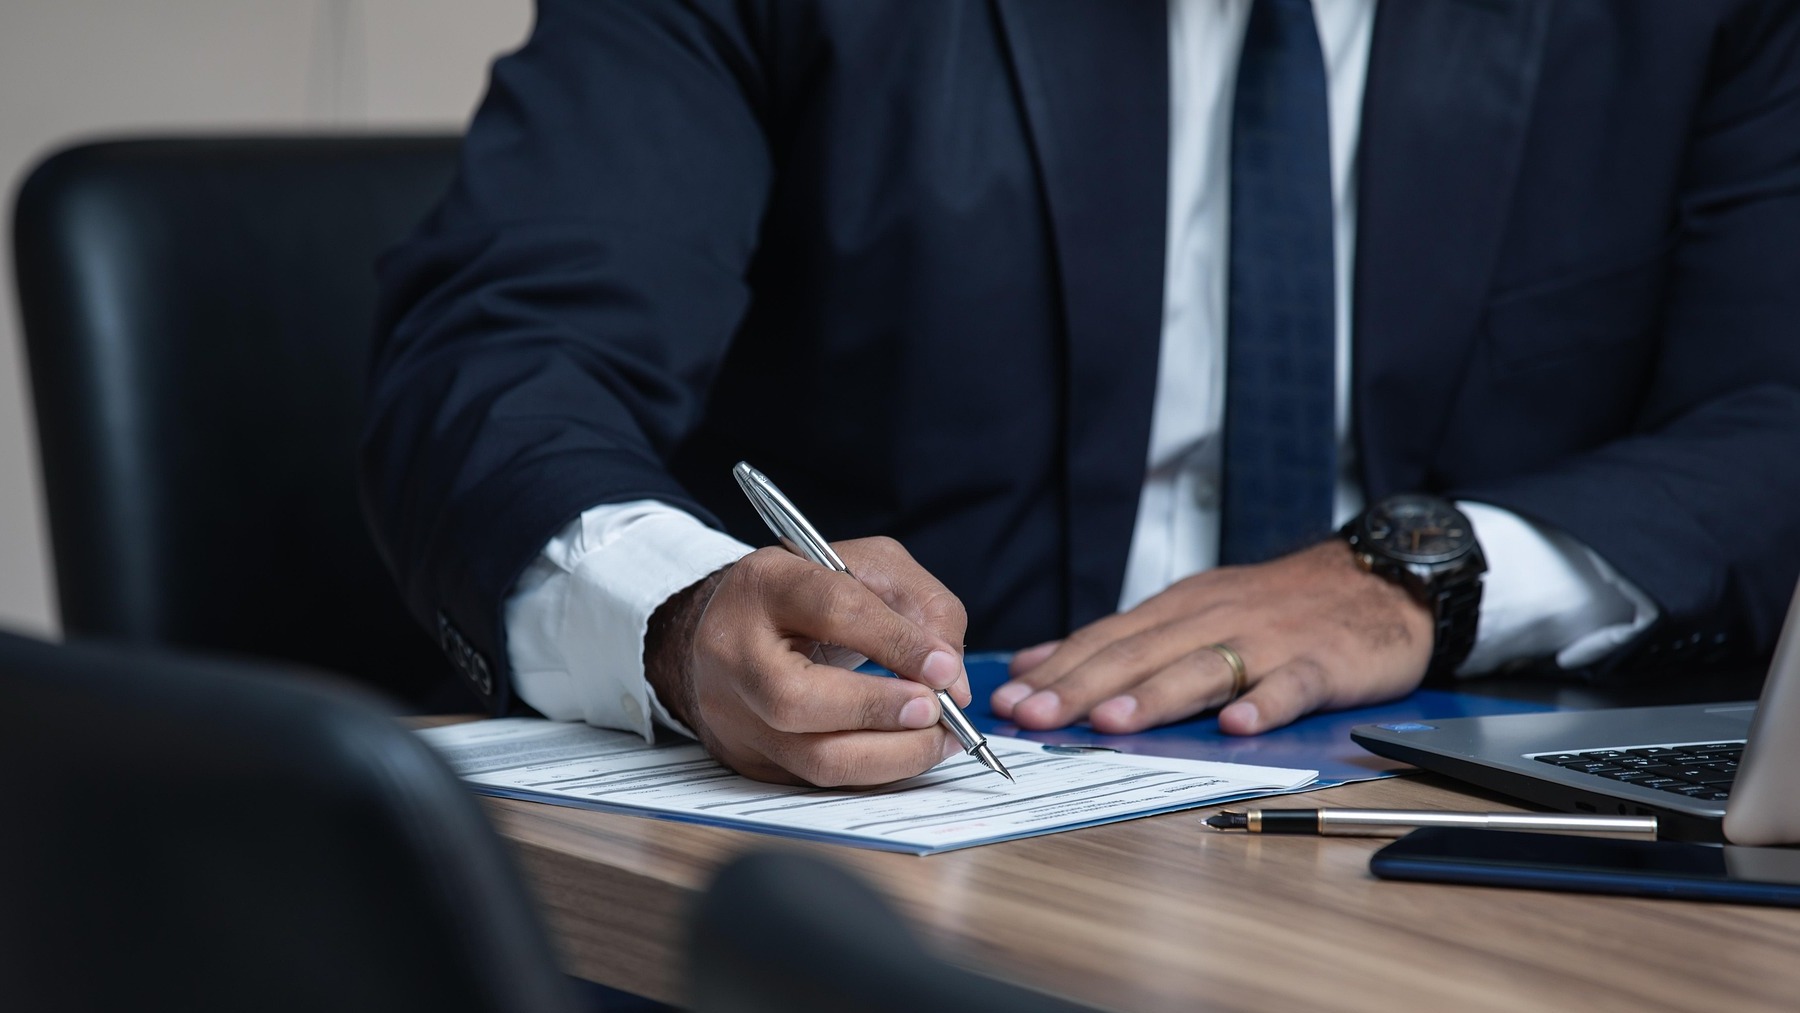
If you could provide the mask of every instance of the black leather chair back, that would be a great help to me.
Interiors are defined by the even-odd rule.
[[[58,153],[34,170],[18,196],[14,237],[19,290],[36,413],[64,633],[273,656],[355,674],[413,702],[453,681],[447,664],[402,607],[363,524],[357,492],[356,450],[375,296],[373,261],[426,213],[450,183],[456,138],[370,136],[152,140],[88,144]]]
[[[1093,1013],[1092,1009],[962,969],[927,951],[892,907],[874,889],[838,865],[810,855],[774,851],[749,853],[724,867],[704,893],[690,920],[686,988],[692,1013]]]
[[[286,1013],[561,1013],[570,1009],[569,981],[557,970],[542,928],[502,847],[470,795],[429,748],[349,686],[137,650],[54,645],[0,633],[0,770],[6,771],[6,814],[0,824],[0,1006],[10,1013],[111,1013],[123,1010]]]

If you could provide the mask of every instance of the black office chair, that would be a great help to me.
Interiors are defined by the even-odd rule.
[[[7,815],[0,822],[0,1007],[13,1013],[145,1010],[370,1013],[564,1013],[571,997],[514,870],[472,798],[428,748],[349,685],[291,678],[244,665],[93,646],[58,646],[0,633],[0,771],[5,771]]]
[[[956,967],[926,950],[890,905],[874,889],[836,864],[805,854],[783,851],[748,853],[724,867],[705,892],[690,921],[686,986],[693,1013],[1093,1013],[1088,1008]]]
[[[346,137],[129,140],[82,145],[51,156],[32,173],[18,196],[14,235],[18,285],[36,410],[62,624],[66,634],[290,659],[357,676],[421,707],[475,706],[427,635],[405,613],[362,522],[356,483],[356,450],[375,294],[373,264],[379,252],[403,236],[448,187],[457,148],[455,137]]]

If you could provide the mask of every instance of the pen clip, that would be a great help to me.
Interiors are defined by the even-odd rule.
[[[843,573],[850,573],[848,567],[812,525],[768,478],[748,463],[740,461],[733,468],[734,477],[765,523],[790,550],[818,564]]]

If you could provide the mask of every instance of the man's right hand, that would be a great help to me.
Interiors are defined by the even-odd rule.
[[[967,619],[960,601],[890,538],[869,538],[833,544],[855,577],[828,569],[778,548],[760,549],[671,597],[652,617],[646,648],[646,677],[666,707],[696,733],[709,752],[737,772],[760,780],[826,786],[876,785],[915,776],[962,750],[956,738],[938,723],[939,709],[933,690],[944,689],[963,707],[970,694],[960,652]],[[902,677],[889,680],[812,661],[817,644],[837,645],[858,652]]]

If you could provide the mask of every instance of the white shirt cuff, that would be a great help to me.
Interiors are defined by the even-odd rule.
[[[1553,656],[1560,667],[1573,668],[1596,662],[1649,627],[1659,617],[1659,609],[1645,594],[1585,545],[1567,534],[1540,527],[1508,511],[1482,503],[1462,502],[1457,505],[1470,519],[1489,566],[1484,582],[1476,646],[1459,669],[1461,676],[1491,672],[1517,662]]]
[[[582,720],[595,726],[630,731],[651,740],[656,722],[693,737],[656,697],[645,678],[644,645],[650,616],[671,596],[752,551],[750,547],[707,526],[688,513],[659,501],[644,500],[592,507],[554,536],[522,575],[504,609],[514,689],[526,703],[553,720]]]

